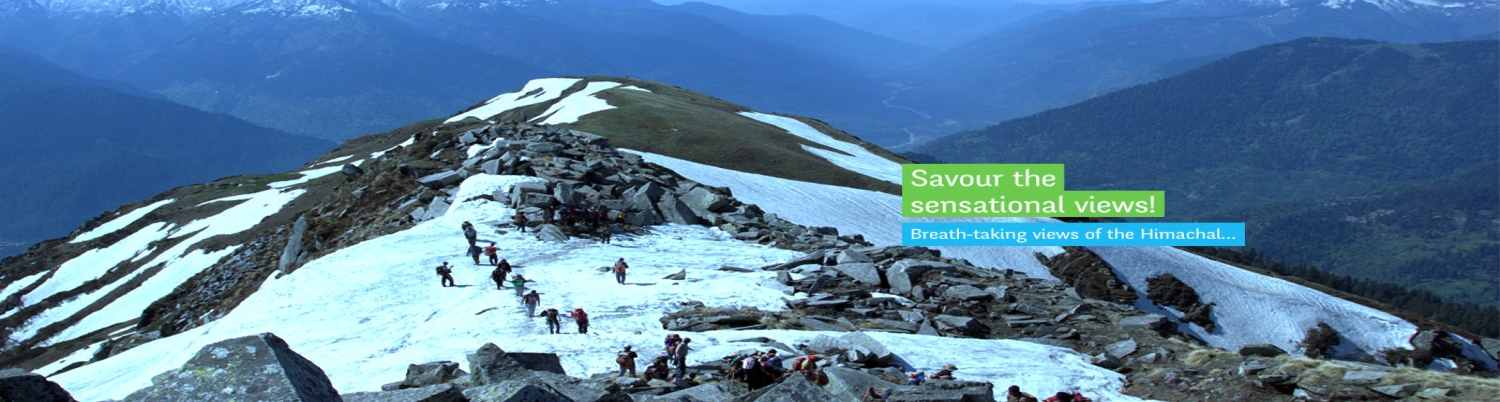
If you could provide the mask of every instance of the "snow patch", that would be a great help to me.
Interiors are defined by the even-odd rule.
[[[174,202],[174,199],[166,199],[136,209],[121,215],[102,224],[89,231],[79,235],[68,243],[75,244],[85,242],[99,238],[125,228],[129,226],[141,218],[153,211]]]
[[[530,121],[535,122],[540,119],[542,125],[575,124],[582,116],[615,108],[605,100],[594,96],[600,92],[619,87],[619,83],[604,81],[588,82],[584,89],[571,94],[552,105],[539,116]]]
[[[390,152],[398,148],[406,147],[410,146],[414,144],[416,140],[416,135],[413,135],[401,143],[391,147],[384,150],[371,153],[369,159],[376,159],[381,157],[385,154]]]
[[[317,166],[335,163],[342,162],[348,160],[355,155],[347,155],[343,156],[337,157],[330,159],[315,164],[312,166]]]
[[[838,140],[799,120],[782,116],[753,112],[739,112],[741,116],[780,128],[788,133],[820,145],[833,149],[834,151],[805,145],[801,147],[808,152],[827,160],[835,165],[850,171],[881,180],[901,184],[901,169],[900,164],[875,154],[860,145]]]
[[[344,165],[334,165],[325,167],[305,170],[297,173],[301,176],[296,179],[269,183],[268,186],[274,189],[281,189],[306,183],[341,171]],[[363,160],[349,163],[356,166],[362,165]]]
[[[1160,247],[1095,247],[1091,249],[1112,266],[1117,274],[1140,294],[1137,306],[1147,311],[1161,311],[1180,318],[1180,314],[1153,306],[1144,294],[1149,278],[1169,273],[1193,288],[1204,302],[1214,304],[1213,319],[1219,328],[1211,333],[1195,324],[1187,325],[1186,329],[1212,346],[1233,350],[1252,344],[1270,343],[1289,351],[1296,350],[1306,331],[1321,322],[1327,323],[1361,351],[1372,355],[1387,349],[1411,349],[1409,338],[1418,330],[1413,324],[1387,313],[1286,281],[1231,266],[1174,248]]]
[[[579,79],[569,78],[546,78],[529,81],[520,91],[502,94],[488,100],[485,104],[447,119],[444,123],[454,123],[471,117],[484,120],[514,109],[546,102],[558,99],[566,89],[580,81]]]

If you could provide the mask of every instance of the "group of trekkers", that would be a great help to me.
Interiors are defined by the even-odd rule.
[[[691,338],[684,338],[677,334],[668,334],[664,343],[663,354],[656,356],[639,377],[646,381],[657,380],[669,381],[687,379],[687,363],[688,355],[691,350]],[[619,376],[637,377],[636,362],[639,355],[631,346],[626,346],[617,355],[616,362],[619,367]]]
[[[573,229],[575,233],[591,233],[598,237],[603,243],[611,243],[614,233],[623,229],[623,215],[618,215],[612,220],[608,209],[600,204],[588,208],[562,204],[554,199],[541,208],[541,214],[544,224],[554,224]],[[518,208],[512,218],[512,223],[524,234],[532,220]]]
[[[528,290],[526,284],[533,281],[526,279],[522,274],[513,272],[514,268],[508,260],[500,257],[498,248],[494,242],[490,242],[484,247],[479,246],[478,233],[472,222],[462,222],[461,228],[468,245],[468,254],[476,265],[482,265],[480,256],[487,256],[488,264],[494,267],[489,276],[498,290],[503,290],[507,283],[513,287],[524,308],[527,317],[544,317],[550,334],[561,334],[561,318],[570,318],[576,323],[579,334],[587,334],[589,326],[588,314],[583,308],[576,308],[569,312],[561,312],[554,308],[549,308],[538,313],[537,309],[540,304],[540,294],[535,290]],[[453,275],[453,268],[445,260],[436,270],[442,287],[457,287]],[[625,273],[628,266],[623,258],[619,258],[612,269],[619,283],[624,284]],[[524,215],[517,213],[517,219],[522,220],[516,225],[524,230],[525,226]]]
[[[561,321],[565,316],[575,321],[579,334],[588,334],[589,316],[581,307],[565,314],[552,307],[537,313],[541,295],[535,290],[527,290],[526,283],[532,282],[519,273],[514,273],[512,265],[505,259],[499,257],[499,251],[494,241],[483,247],[478,246],[478,233],[472,223],[464,221],[461,227],[468,244],[468,254],[476,265],[481,265],[481,256],[487,257],[489,265],[495,266],[490,276],[499,291],[509,282],[524,307],[527,318],[540,316],[545,318],[549,334],[562,334]],[[729,377],[744,383],[751,389],[758,389],[775,383],[790,375],[801,375],[813,384],[825,385],[830,381],[818,364],[820,358],[816,353],[795,357],[789,367],[785,363],[784,358],[773,349],[765,352],[757,351],[745,356],[732,358]],[[655,357],[639,376],[646,381],[657,380],[670,381],[687,379],[687,360],[692,339],[669,333],[664,342],[664,353]],[[920,371],[908,373],[907,385],[921,385],[929,380],[953,380],[958,367],[948,364],[930,376]],[[640,355],[630,346],[626,346],[616,356],[620,376],[637,377],[636,362]],[[1021,391],[1017,385],[1011,385],[1007,391],[1006,402],[1039,402],[1035,396]],[[1090,402],[1090,400],[1077,392],[1058,392],[1043,402]],[[624,258],[619,258],[610,269],[618,284],[625,285],[629,265]],[[893,390],[879,390],[870,386],[861,399],[871,402],[890,400]],[[446,261],[436,268],[443,287],[457,286],[452,276],[453,269]],[[527,222],[525,215],[517,211],[513,221],[524,233]]]

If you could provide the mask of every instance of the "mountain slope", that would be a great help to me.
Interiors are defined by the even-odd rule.
[[[62,234],[82,221],[116,205],[140,199],[167,188],[237,173],[277,171],[294,165],[332,144],[255,126],[227,116],[206,113],[161,100],[115,89],[119,85],[83,78],[27,54],[0,49],[0,124],[7,128],[3,136],[9,146],[7,158],[0,162],[0,186],[16,190],[0,201],[0,210],[5,211],[0,228],[0,239],[27,243]]]
[[[1500,156],[1499,98],[1500,55],[1495,41],[1407,45],[1335,39],[1305,39],[1247,51],[1178,76],[1103,96],[1086,102],[936,141],[922,149],[950,161],[1066,162],[1075,184],[1103,188],[1165,188],[1176,218],[1246,220],[1252,227],[1251,246],[1280,251],[1275,257],[1318,264],[1336,272],[1411,283],[1456,281],[1489,275],[1483,267],[1497,263],[1495,228],[1490,224],[1498,196],[1491,185],[1470,184],[1476,195],[1421,202],[1424,186],[1457,178],[1455,172],[1482,172]],[[1399,268],[1430,264],[1431,253],[1409,254],[1413,235],[1432,241],[1432,234],[1463,234],[1443,251],[1432,251],[1449,267],[1475,267],[1461,271]],[[1315,233],[1280,235],[1294,226],[1326,228]],[[1465,298],[1492,303],[1493,286]],[[1406,223],[1384,228],[1367,220],[1398,219]],[[1309,226],[1328,219],[1349,221],[1343,224]],[[1429,210],[1435,202],[1451,203],[1440,210]],[[1406,211],[1384,219],[1385,210]]]
[[[895,335],[875,335],[910,359],[903,368],[933,370],[948,362],[967,367],[963,378],[1053,392],[1076,388],[1108,400],[1136,400],[1125,392],[1127,382],[1152,381],[1142,365],[1134,378],[1085,362],[1126,337],[1180,358],[1198,347],[1165,337],[1176,332],[1227,350],[1264,342],[1297,353],[1304,333],[1322,323],[1338,331],[1336,356],[1357,357],[1413,349],[1412,335],[1471,353],[1484,352],[1461,337],[1437,333],[1373,308],[1166,247],[1098,252],[1110,276],[1134,283],[1171,272],[1209,302],[1224,306],[1212,313],[1217,330],[1184,321],[1183,313],[1143,297],[1134,304],[1086,299],[1069,285],[1052,281],[1040,259],[1063,252],[1055,249],[995,248],[943,254],[882,244],[898,221],[893,194],[730,170],[669,155],[711,154],[704,145],[657,141],[657,154],[613,149],[612,140],[647,142],[666,133],[641,130],[641,125],[597,126],[598,135],[569,129],[601,123],[633,106],[615,93],[642,95],[635,107],[680,103],[684,128],[723,119],[745,131],[704,131],[691,134],[784,143],[772,149],[746,149],[772,158],[808,157],[836,178],[890,182],[897,161],[855,138],[798,118],[758,113],[660,84],[600,77],[535,79],[519,92],[502,94],[443,123],[427,122],[348,143],[292,174],[225,179],[166,192],[0,264],[0,327],[8,341],[0,363],[44,371],[86,399],[116,398],[148,383],[151,376],[177,365],[199,346],[230,336],[273,330],[311,351],[345,392],[380,387],[373,370],[405,362],[450,359],[470,342],[503,337],[513,349],[581,355],[568,369],[591,376],[609,368],[617,346],[655,344],[667,331],[662,315],[702,309],[758,309],[753,320],[768,331],[674,328],[704,342],[691,361],[710,361],[754,335],[794,344],[820,334],[895,324]],[[489,267],[465,262],[460,222],[473,222],[483,243],[493,241],[543,295],[543,306],[587,308],[598,324],[590,335],[547,335],[522,316],[513,297],[484,283]],[[1425,345],[1419,352],[1466,370],[1494,369],[1494,360]],[[884,281],[906,263],[931,264],[943,274],[908,278],[923,285],[901,290]],[[601,241],[600,220],[584,217],[563,206],[604,210],[618,233],[610,243]],[[631,280],[622,287],[599,268],[622,256],[631,260]],[[453,262],[460,287],[439,288],[429,269],[441,262]],[[880,316],[839,317],[857,299]],[[534,227],[523,234],[510,222],[518,209]],[[917,302],[942,305],[930,320]],[[1155,362],[1181,369],[1177,357]],[[1237,388],[1253,380],[1228,375]],[[724,327],[744,329],[737,318]]]
[[[1172,1],[1143,4],[1116,4],[1040,16],[950,50],[908,75],[912,89],[901,94],[896,103],[922,105],[928,110],[941,110],[971,128],[1071,104],[1119,89],[1165,77],[1182,69],[1181,64],[1194,65],[1255,47],[1306,37],[1343,37],[1405,42],[1460,41],[1492,30],[1500,21],[1500,6],[1493,2],[1385,2],[1331,2],[1309,1],[1260,2],[1243,1]]]
[[[521,62],[433,40],[406,27],[392,9],[376,2],[346,2],[339,0],[276,1],[264,0],[249,2],[199,20],[188,36],[160,46],[119,74],[125,80],[160,93],[177,102],[208,110],[230,114],[280,129],[326,138],[345,138],[360,133],[381,131],[462,106],[459,100],[480,96],[486,90],[474,87],[473,82],[510,82],[538,71]]]

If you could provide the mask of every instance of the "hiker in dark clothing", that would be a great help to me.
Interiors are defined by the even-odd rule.
[[[555,208],[549,205],[549,206],[544,207],[544,223],[550,224],[554,222],[555,212]]]
[[[541,314],[546,317],[546,323],[549,330],[549,334],[561,334],[560,327],[561,327],[559,313],[555,308],[549,308]]]
[[[1011,385],[1007,391],[1007,395],[1006,402],[1038,402],[1038,399],[1034,396],[1030,394],[1022,392],[1018,385]]]
[[[522,297],[522,302],[526,309],[528,318],[535,316],[535,310],[540,301],[540,295],[534,290]]]
[[[620,376],[626,376],[633,377],[637,376],[635,360],[638,356],[636,352],[632,351],[632,346],[625,346],[623,350],[618,355],[616,361],[620,369]]]
[[[472,245],[472,241],[468,249],[467,255],[471,257],[475,265],[480,265],[480,256],[483,252],[481,248],[476,245]]]
[[[521,233],[526,233],[527,226],[528,222],[526,215],[522,212],[518,210],[512,218],[512,223],[519,229]]]
[[[651,380],[656,379],[667,380],[670,374],[670,370],[668,364],[668,357],[664,355],[656,357],[652,364],[645,369],[643,379],[648,382]]]
[[[484,248],[484,253],[488,258],[490,265],[498,265],[499,261],[498,253],[498,249],[494,242],[490,242],[488,246]]]
[[[442,287],[450,287],[457,286],[452,275],[452,270],[446,261],[443,264],[436,268],[436,272],[441,278]]]
[[[762,370],[765,372],[768,379],[773,380],[780,378],[783,374],[783,359],[778,354],[778,350],[772,349],[765,354],[761,366]]]
[[[1046,402],[1091,402],[1091,400],[1076,392],[1071,393],[1065,392],[1059,392],[1045,401]]]
[[[626,277],[628,265],[623,258],[619,258],[616,262],[613,267],[613,272],[615,276],[618,283],[622,285],[626,283]]]
[[[581,308],[576,308],[569,316],[574,319],[577,325],[580,334],[587,334],[588,330],[589,321],[587,313]]]
[[[665,355],[669,357],[672,356],[675,351],[676,346],[681,343],[682,339],[680,335],[676,334],[670,334],[666,336],[664,343],[665,349]]]
[[[954,372],[958,369],[952,364],[946,364],[943,368],[932,375],[931,378],[935,380],[954,380]]]
[[[497,265],[497,267],[491,272],[490,276],[492,280],[496,285],[498,290],[503,289],[503,285],[506,279],[507,271],[502,267]]]
[[[496,265],[496,269],[504,274],[498,279],[503,282],[508,276],[512,273],[513,269],[510,263],[505,259],[501,259]]]
[[[471,223],[466,221],[464,221],[461,226],[465,237],[468,243],[471,248],[475,247],[478,237],[477,231]]]
[[[676,365],[677,371],[676,378],[686,378],[687,363],[687,359],[690,347],[691,338],[684,338],[681,342],[677,344],[672,352],[673,363]]]

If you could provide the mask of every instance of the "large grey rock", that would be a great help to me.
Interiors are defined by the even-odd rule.
[[[873,261],[869,256],[861,252],[853,250],[843,250],[836,255],[836,264],[857,263],[869,263]]]
[[[462,181],[463,178],[458,170],[449,170],[428,175],[418,179],[419,183],[430,188],[439,189],[455,185]]]
[[[1134,339],[1126,339],[1106,346],[1105,351],[1106,354],[1116,359],[1122,359],[1132,354],[1137,350],[1138,344]]]
[[[951,315],[938,315],[931,320],[938,328],[946,333],[954,333],[976,337],[988,334],[990,329],[978,320],[971,317]]]
[[[664,220],[670,223],[690,225],[696,225],[702,223],[697,215],[680,200],[676,197],[668,195],[662,197],[657,206]]]
[[[707,219],[715,213],[721,213],[728,212],[733,210],[729,199],[712,191],[705,187],[700,186],[692,189],[680,197],[684,203],[700,217]]]
[[[1163,324],[1169,322],[1165,316],[1154,314],[1139,315],[1121,318],[1118,323],[1118,326],[1125,329],[1140,328],[1153,328]]]
[[[467,354],[471,374],[471,383],[478,385],[498,384],[508,380],[531,377],[535,372],[546,372],[564,375],[566,374],[557,355],[549,353],[507,353],[492,343],[487,343],[473,353]]]
[[[493,175],[499,174],[501,165],[499,159],[492,159],[479,164],[479,168],[483,173]]]
[[[950,271],[956,269],[953,265],[939,262],[910,259],[898,260],[885,272],[891,289],[896,294],[909,294],[914,286],[914,281],[931,271]]]
[[[628,190],[625,195],[628,200],[630,205],[634,208],[639,208],[643,206],[648,206],[653,205],[667,192],[664,188],[654,183],[646,183]]]
[[[1287,354],[1286,352],[1275,345],[1267,344],[1253,344],[1243,346],[1239,349],[1238,353],[1243,356],[1274,357]]]
[[[458,363],[446,361],[420,364],[412,364],[408,366],[405,378],[401,384],[401,388],[415,388],[446,383],[457,378],[460,372]]]
[[[833,269],[850,277],[861,283],[872,286],[877,286],[881,285],[881,279],[879,271],[873,263],[864,262],[864,263],[852,263],[841,263],[832,267]]]
[[[535,235],[539,240],[551,242],[564,242],[568,240],[568,235],[557,226],[552,224],[543,224],[535,229]]]
[[[699,385],[654,397],[650,401],[671,402],[708,402],[729,401],[733,399],[734,395],[724,384],[717,383]]]
[[[0,373],[0,401],[51,402],[71,402],[75,401],[62,387],[40,375],[35,374],[19,369],[2,369]]]
[[[205,346],[181,368],[158,375],[152,379],[153,385],[129,395],[125,401],[206,401],[229,400],[260,401],[343,401],[321,369],[289,348],[283,340],[269,333],[231,339]]]
[[[288,235],[287,242],[278,260],[278,272],[285,274],[295,265],[299,264],[305,256],[304,251],[303,238],[308,227],[308,223],[305,215],[299,215],[292,227],[291,231]]]
[[[989,291],[970,285],[960,285],[950,287],[942,293],[943,299],[954,301],[977,301],[990,300],[994,299],[995,294]]]
[[[1500,339],[1492,338],[1482,338],[1480,342],[1481,347],[1494,359],[1500,360]]]
[[[851,402],[865,402],[864,395],[867,389],[874,388],[883,395],[887,392],[899,393],[904,391],[904,387],[884,380],[876,376],[858,370],[841,367],[832,367],[823,370],[828,379],[828,383],[823,389],[833,395],[834,401]]]
[[[341,167],[340,173],[349,178],[356,178],[364,175],[365,171],[364,169],[356,165],[352,164],[346,164]]]
[[[469,388],[463,391],[463,395],[471,402],[576,402],[546,384],[536,384],[519,381],[507,381],[497,384],[487,385]]]
[[[985,382],[951,381],[929,381],[921,386],[908,388],[901,392],[896,393],[887,401],[892,402],[990,402],[995,401],[992,384]]]
[[[461,390],[449,384],[439,384],[424,387],[381,392],[367,392],[348,394],[341,396],[345,402],[468,402]]]
[[[553,197],[560,203],[567,205],[572,205],[578,201],[576,192],[573,185],[566,183],[558,183],[553,188]]]
[[[822,388],[808,381],[804,376],[794,375],[775,385],[758,392],[745,399],[746,402],[825,402],[834,400],[833,396]]]

